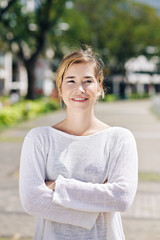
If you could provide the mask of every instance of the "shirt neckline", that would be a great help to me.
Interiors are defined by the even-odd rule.
[[[90,138],[96,136],[105,132],[110,132],[110,130],[112,130],[116,127],[112,127],[106,128],[102,130],[96,132],[92,134],[79,136],[80,135],[75,135],[64,132],[55,128],[51,126],[48,126],[52,131],[64,136],[69,137],[67,138],[82,139],[82,138],[85,139]]]

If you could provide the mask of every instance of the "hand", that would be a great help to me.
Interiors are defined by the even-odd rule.
[[[50,189],[54,191],[55,191],[55,189],[56,181],[45,181],[46,186]]]
[[[102,184],[107,184],[108,180],[107,180]]]

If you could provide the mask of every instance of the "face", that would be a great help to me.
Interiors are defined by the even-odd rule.
[[[97,99],[101,92],[101,90],[94,73],[94,65],[91,63],[81,63],[77,64],[73,64],[68,70],[67,69],[64,75],[62,84],[61,89],[61,95],[65,104],[66,104],[68,110],[70,108],[75,110],[78,109],[78,110],[83,109],[92,109]]]

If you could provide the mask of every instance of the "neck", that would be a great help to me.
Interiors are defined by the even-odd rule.
[[[91,112],[86,111],[82,112],[83,111],[75,112],[77,113],[71,111],[67,111],[65,122],[65,126],[67,131],[68,132],[72,134],[78,135],[82,135],[89,134],[95,127],[97,119],[95,118],[94,114],[94,110],[89,111]]]

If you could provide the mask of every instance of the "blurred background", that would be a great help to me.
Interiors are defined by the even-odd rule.
[[[160,210],[157,205],[160,198],[160,169],[159,165],[160,155],[160,39],[160,0],[154,0],[33,0],[0,0],[0,152],[0,240],[9,237],[13,239],[31,238],[33,229],[33,219],[25,215],[20,205],[18,197],[18,176],[19,158],[22,141],[27,131],[32,127],[48,124],[52,125],[63,117],[63,111],[57,111],[60,107],[55,80],[58,66],[63,56],[72,50],[80,47],[84,48],[86,44],[93,47],[102,59],[104,63],[104,86],[107,90],[105,97],[97,106],[97,113],[100,118],[111,125],[118,125],[126,127],[133,131],[137,141],[140,159],[139,170],[139,182],[138,197],[132,209],[128,214],[123,216],[127,240],[160,239]]]

